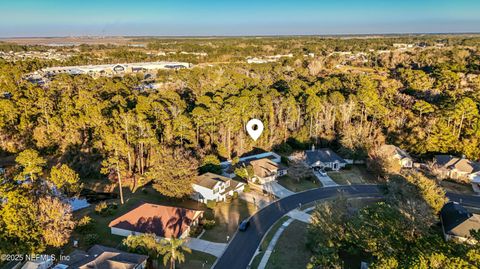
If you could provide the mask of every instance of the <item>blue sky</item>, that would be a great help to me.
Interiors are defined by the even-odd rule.
[[[273,1],[269,0],[207,1],[185,1],[105,0],[0,0],[0,37],[29,36],[111,35],[165,35],[169,36],[202,35],[257,35],[354,34],[398,33],[480,32],[480,0],[405,0],[401,1],[381,0],[301,0],[286,1],[282,0]]]

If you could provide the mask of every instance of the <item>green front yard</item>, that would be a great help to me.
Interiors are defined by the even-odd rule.
[[[284,175],[286,176],[279,177],[277,180],[279,184],[288,189],[294,192],[299,192],[311,189],[316,188],[322,187],[321,183],[313,177],[303,178],[293,178],[293,177],[289,175]]]
[[[268,261],[266,268],[269,269],[283,269],[304,268],[305,269],[312,253],[306,248],[307,236],[307,228],[308,224],[300,221],[294,220],[284,231],[278,241]]]
[[[213,228],[205,231],[201,238],[209,241],[225,243],[227,239],[227,235],[231,238],[236,231],[239,223],[244,219],[248,217],[253,214],[256,210],[255,206],[252,204],[240,199],[236,199],[229,203],[218,203],[213,212],[213,215],[210,210],[210,215],[206,214],[206,218],[210,219],[214,218],[216,223]]]
[[[258,266],[264,254],[264,252],[267,248],[270,242],[277,231],[285,221],[289,219],[289,217],[288,216],[284,216],[276,222],[270,229],[263,239],[259,247],[261,252],[253,259],[251,268],[258,268]]]
[[[348,168],[337,171],[331,171],[327,172],[328,176],[334,180],[338,184],[342,185],[363,184],[376,183],[376,178],[371,173],[367,171],[365,165],[353,165]]]

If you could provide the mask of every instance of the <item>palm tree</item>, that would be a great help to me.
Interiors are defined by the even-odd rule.
[[[169,239],[164,239],[163,238],[161,246],[162,245],[161,251],[164,256],[163,257],[163,262],[166,267],[169,261],[170,263],[170,269],[175,269],[175,264],[178,260],[179,263],[183,263],[185,260],[185,256],[184,252],[191,253],[191,249],[187,248],[189,247],[184,246],[184,241],[181,239],[179,239],[172,237]]]

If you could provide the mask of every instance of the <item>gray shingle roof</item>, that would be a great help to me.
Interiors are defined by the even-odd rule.
[[[443,206],[440,212],[443,227],[446,234],[462,237],[466,238],[470,236],[470,230],[480,230],[480,215],[469,213],[464,207],[459,204],[455,202],[449,202]]]
[[[68,268],[74,268],[85,269],[89,268],[104,269],[132,269],[137,265],[143,263],[148,257],[148,256],[130,253],[118,250],[118,249],[97,245],[95,245],[86,252],[78,250],[76,250],[70,254],[70,261],[62,261],[61,264],[68,265]]]
[[[336,161],[340,163],[347,163],[346,161],[330,149],[328,148],[322,148],[324,149],[312,150],[308,150],[305,152],[306,156],[306,163],[310,166],[314,165],[315,163],[319,161],[322,163],[331,163]]]

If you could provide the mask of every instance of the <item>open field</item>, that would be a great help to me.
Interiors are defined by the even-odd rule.
[[[345,169],[338,171],[331,171],[326,173],[338,184],[343,185],[362,184],[375,183],[376,179],[372,174],[367,171],[365,166],[361,165],[352,165],[349,169]]]

